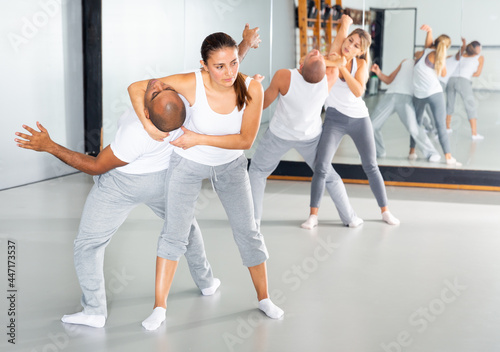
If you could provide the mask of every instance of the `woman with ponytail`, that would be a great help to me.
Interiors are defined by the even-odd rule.
[[[368,77],[368,52],[371,42],[371,38],[367,32],[361,29],[355,29],[345,39],[337,36],[331,46],[329,54],[336,53],[345,57],[347,62],[345,66],[339,68],[339,78],[332,88],[325,102],[326,108],[325,119],[322,132],[318,146],[311,188],[310,216],[301,226],[310,229],[318,224],[318,212],[321,199],[324,193],[326,176],[331,167],[333,157],[343,137],[348,134],[353,140],[360,155],[363,169],[368,178],[371,189],[381,210],[383,220],[389,224],[396,225],[401,222],[389,212],[385,185],[376,160],[376,149],[373,130],[366,105],[362,98]],[[356,227],[363,223],[363,219],[357,218],[348,226]]]
[[[473,140],[481,140],[485,138],[477,132],[477,119],[476,104],[472,89],[472,77],[478,77],[481,73],[484,62],[484,58],[481,54],[481,44],[477,41],[473,41],[466,45],[466,41],[462,38],[464,50],[457,53],[458,66],[451,76],[446,89],[447,99],[447,104],[446,108],[447,112],[446,123],[448,131],[451,131],[451,117],[454,111],[455,100],[457,93],[462,97],[465,107],[471,128]]]
[[[142,323],[147,330],[155,330],[165,320],[166,301],[180,256],[185,252],[190,227],[195,215],[195,207],[204,179],[210,179],[213,187],[226,211],[243,264],[248,269],[257,294],[260,309],[271,318],[279,319],[285,313],[269,300],[266,266],[268,254],[262,235],[257,227],[254,217],[252,198],[247,170],[247,161],[242,150],[251,148],[260,125],[263,103],[263,90],[261,84],[239,72],[238,46],[230,36],[224,33],[213,33],[205,38],[201,47],[202,69],[193,73],[174,75],[159,79],[185,97],[191,107],[191,118],[185,121],[184,134],[171,143],[176,147],[171,157],[166,184],[166,220],[158,244],[155,302],[153,313]],[[145,105],[144,92],[146,80],[130,85],[129,92],[134,108],[145,125],[150,123],[140,115]],[[220,280],[212,291],[217,290]]]
[[[442,148],[448,165],[460,166],[456,159],[452,157],[445,122],[446,118],[445,103],[442,85],[437,76],[446,77],[446,60],[447,50],[451,45],[451,41],[450,37],[444,34],[432,41],[432,29],[428,25],[424,25],[420,28],[427,32],[425,47],[424,51],[417,52],[415,55],[416,62],[414,68],[413,80],[414,88],[414,105],[418,124],[422,124],[422,119],[426,105],[429,105],[438,135],[440,144]],[[413,160],[417,158],[415,151],[416,141],[410,137],[410,148],[409,159]]]

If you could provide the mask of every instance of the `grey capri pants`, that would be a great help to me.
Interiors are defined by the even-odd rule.
[[[261,264],[268,259],[268,252],[262,235],[257,228],[254,216],[254,210],[247,168],[248,162],[244,155],[226,164],[215,166],[209,166],[186,159],[173,152],[171,158],[166,184],[166,209],[168,222],[166,222],[158,243],[158,256],[169,260],[178,261],[186,250],[190,225],[194,219],[196,202],[204,179],[211,179],[214,188],[227,214],[240,255],[244,266],[251,267]]]
[[[319,204],[320,200],[324,193],[326,176],[330,169],[332,160],[344,135],[349,135],[355,144],[361,159],[363,169],[368,178],[370,187],[377,201],[379,207],[387,206],[387,197],[384,182],[377,163],[376,156],[376,150],[372,125],[369,117],[359,118],[352,118],[344,114],[333,108],[329,107],[326,111],[325,119],[321,136],[318,146],[313,175],[311,189],[311,206]]]
[[[476,104],[473,93],[472,88],[472,81],[468,79],[461,77],[451,77],[446,88],[446,92],[447,100],[446,109],[447,115],[451,115],[454,113],[455,103],[457,93],[460,95],[464,103],[466,112],[469,120],[477,118]]]

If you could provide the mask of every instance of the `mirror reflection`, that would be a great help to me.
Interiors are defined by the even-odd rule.
[[[496,137],[500,124],[496,112],[500,106],[500,75],[495,64],[500,56],[500,41],[494,33],[499,21],[500,5],[482,0],[477,1],[467,0],[460,2],[449,0],[431,3],[409,0],[399,0],[396,7],[387,8],[387,1],[370,0],[366,1],[342,1],[342,7],[362,10],[365,5],[365,25],[353,25],[351,29],[362,27],[372,36],[370,75],[364,99],[371,116],[377,143],[378,164],[390,166],[409,166],[431,168],[453,168],[477,170],[500,170],[500,160],[494,153],[500,142]],[[360,164],[360,156],[351,138],[343,139],[332,161],[341,164]],[[423,66],[417,81],[419,89],[416,106],[414,92],[403,89],[414,86],[411,68]],[[293,150],[284,155],[283,160],[302,161],[300,155]],[[324,52],[324,43],[310,43]],[[447,38],[440,47],[435,41],[439,38]],[[261,130],[266,130],[268,121],[264,121]],[[297,39],[296,50],[298,57],[300,43]],[[421,77],[422,73],[428,75],[427,81]],[[273,66],[273,71],[283,67]]]
[[[380,90],[368,89],[365,98],[372,119],[377,145],[378,163],[382,165],[472,169],[481,170],[500,170],[500,161],[493,153],[498,147],[495,134],[498,129],[498,122],[493,111],[498,105],[498,93],[495,89],[496,78],[494,65],[496,52],[495,39],[488,34],[488,25],[492,29],[498,18],[493,15],[485,18],[486,2],[463,1],[463,6],[456,2],[446,1],[439,4],[450,15],[445,18],[437,16],[438,9],[425,7],[417,2],[406,1],[407,8],[377,10],[375,1],[370,1],[369,5],[375,14],[375,23],[369,23],[373,36],[379,35],[380,26],[386,29],[381,40],[382,54],[375,52],[371,79],[367,88],[379,86]],[[353,157],[355,150],[350,139],[344,139],[333,161],[346,164],[359,162],[359,158]],[[432,51],[443,65],[432,76],[432,70],[427,70],[432,64],[428,54]],[[438,38],[447,38],[439,51],[434,41]],[[413,49],[417,57],[407,49],[407,43],[415,42]],[[484,32],[476,30],[480,19],[484,26]],[[418,64],[412,66],[412,59],[426,59]],[[420,91],[411,92],[411,80]],[[419,71],[412,79],[411,66]],[[386,22],[380,20],[380,13],[385,14]],[[422,71],[428,73],[427,82],[422,76]],[[378,49],[376,42],[372,47],[372,53]],[[420,96],[410,100],[410,94]],[[430,64],[419,70],[422,63]],[[492,12],[499,14],[498,8]],[[410,134],[414,138],[410,144]]]

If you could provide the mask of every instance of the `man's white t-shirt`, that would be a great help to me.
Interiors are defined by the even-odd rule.
[[[119,171],[130,174],[143,174],[155,172],[167,169],[169,165],[171,153],[175,147],[169,143],[179,137],[183,133],[181,129],[173,130],[170,134],[163,142],[159,142],[152,139],[145,130],[134,110],[132,108],[119,118],[118,123],[118,129],[114,140],[110,145],[115,157],[129,164],[122,167],[115,168]],[[188,122],[190,111],[189,103],[181,96],[186,108],[186,119],[185,124]]]
[[[387,90],[385,94],[400,94],[409,95],[413,96],[413,70],[415,62],[413,59],[407,59],[402,62],[399,71]]]
[[[321,134],[322,129],[321,110],[325,101],[329,94],[328,83],[326,74],[320,82],[312,84],[305,81],[301,73],[296,69],[290,69],[290,81],[288,90],[285,95],[279,94],[277,106],[270,123],[269,128],[273,134],[282,139],[293,141],[304,141],[313,139]]]

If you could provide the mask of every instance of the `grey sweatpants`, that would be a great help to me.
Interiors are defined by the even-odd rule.
[[[292,141],[279,138],[268,129],[260,140],[255,153],[252,158],[249,170],[249,174],[255,211],[255,218],[259,220],[262,219],[263,200],[267,178],[276,168],[279,163],[282,156],[289,150],[295,148],[304,159],[308,166],[313,170],[317,148],[321,135],[309,140],[299,141]],[[330,164],[330,167],[325,178],[326,188],[335,204],[343,224],[347,225],[353,221],[356,215],[349,201],[343,181]],[[310,207],[319,207],[319,203],[314,203]]]
[[[384,156],[386,152],[381,130],[383,125],[388,118],[396,111],[401,121],[410,134],[415,140],[417,146],[427,158],[434,154],[439,154],[429,139],[423,127],[418,124],[416,119],[415,110],[413,104],[413,96],[405,94],[390,93],[384,95],[379,102],[371,115],[376,145],[377,156]]]
[[[426,98],[422,99],[414,97],[414,103],[417,121],[418,125],[422,125],[422,118],[426,105],[428,104],[432,112],[432,117],[434,120],[434,126],[436,127],[439,138],[440,143],[443,150],[444,154],[450,153],[451,151],[449,144],[448,134],[446,131],[446,117],[444,95],[441,91],[432,95]],[[410,148],[415,148],[416,144],[415,140],[410,136]]]
[[[253,205],[247,169],[247,160],[243,155],[228,163],[217,166],[210,166],[202,164],[183,158],[174,152],[171,157],[170,166],[167,176],[167,219],[158,243],[158,256],[170,260],[177,261],[185,253],[188,242],[189,229],[194,217],[196,201],[201,190],[202,180],[211,179],[214,188],[226,212],[233,232],[233,236],[239,250],[243,265],[251,267],[261,264],[269,258],[262,234],[258,231],[254,216]]]
[[[468,79],[461,77],[450,77],[446,90],[446,95],[447,99],[446,108],[447,115],[452,115],[454,112],[455,102],[457,93],[460,95],[464,103],[465,108],[469,120],[477,118],[476,104],[472,88],[472,81]]]
[[[377,201],[379,207],[387,206],[387,197],[384,182],[376,160],[376,150],[372,125],[369,117],[359,118],[352,118],[343,114],[334,108],[329,107],[326,111],[325,119],[320,140],[318,147],[311,189],[311,204],[317,204],[324,193],[326,176],[330,169],[332,160],[344,135],[349,135],[352,139],[360,155],[363,169],[368,178],[370,187]]]
[[[125,173],[115,170],[94,177],[95,183],[88,196],[83,211],[78,234],[74,244],[74,256],[75,268],[82,291],[82,305],[85,314],[100,315],[107,315],[105,284],[103,270],[104,252],[113,235],[125,220],[132,209],[143,203],[150,207],[160,218],[165,219],[165,185],[167,170],[146,174],[135,175]],[[200,289],[209,288],[213,283],[213,275],[205,253],[203,240],[198,225],[195,220],[189,225],[189,244],[186,253],[186,257],[193,280]]]

